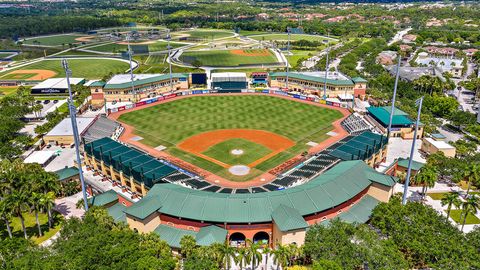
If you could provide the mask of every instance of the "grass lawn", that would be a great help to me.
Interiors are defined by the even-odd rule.
[[[322,36],[303,34],[291,34],[290,36],[290,40],[293,41],[303,40],[314,41],[323,42],[324,40],[328,40],[332,41],[333,39]],[[257,40],[263,40],[268,41],[272,40],[281,41],[288,41],[288,34],[285,34],[279,33],[277,34],[270,34],[256,35],[248,36],[251,38]]]
[[[286,57],[291,66],[295,66],[299,59],[303,58],[307,58],[310,57],[309,54],[313,54],[312,55],[316,52],[314,51],[295,50],[291,50],[292,55],[286,55]]]
[[[201,154],[203,154],[230,165],[241,164],[247,164],[251,163],[268,154],[271,153],[271,150],[259,144],[254,143],[250,141],[242,139],[231,139],[217,144],[211,147],[206,151]],[[243,153],[238,155],[233,154],[232,151],[236,149],[243,151]]]
[[[339,111],[275,97],[247,95],[244,96],[197,96],[161,104],[140,110],[127,113],[122,115],[119,120],[132,126],[136,129],[135,133],[144,138],[141,142],[152,147],[163,145],[167,147],[167,152],[214,173],[229,176],[224,168],[214,163],[205,160],[193,154],[184,152],[174,147],[180,142],[198,133],[221,129],[252,129],[269,131],[286,137],[297,143],[295,146],[257,165],[251,174],[257,174],[270,169],[309,148],[306,143],[310,141],[319,142],[328,137],[327,133],[332,129],[331,123],[343,116]],[[221,155],[223,159],[232,159],[228,155],[217,148],[233,148],[232,141],[227,141],[225,145],[215,146],[208,154]],[[248,145],[249,150],[264,151],[257,146]]]
[[[457,184],[461,187],[460,188],[466,191],[468,188],[468,182],[466,181],[461,181]],[[471,183],[470,190],[476,190],[477,188],[472,184]]]
[[[85,48],[87,50],[102,52],[107,52],[118,53],[122,51],[127,51],[128,49],[128,45],[112,43],[108,44],[107,44]],[[167,50],[167,47],[168,43],[166,42],[159,41],[153,44],[149,44],[148,47],[150,52],[161,51]],[[172,48],[179,48],[177,47],[185,46],[185,44],[172,42],[170,44]],[[135,51],[135,45],[133,42],[131,46],[134,53]]]
[[[428,193],[427,191],[427,196],[431,197],[434,200],[441,200],[447,193],[448,195],[448,192],[438,193]]]
[[[57,55],[58,56],[99,56],[99,54],[90,52],[86,52],[78,50],[69,50],[71,51],[63,52]]]
[[[0,98],[4,96],[6,96],[11,95],[15,93],[17,89],[17,87],[0,87]]]
[[[24,41],[24,44],[29,45],[34,45],[55,46],[62,46],[64,43],[67,47],[69,43],[81,43],[81,41],[74,40],[77,38],[84,37],[87,35],[69,34],[65,34],[63,35],[57,35],[53,36],[43,37],[30,38]]]
[[[262,35],[269,34],[269,32],[261,31],[252,31],[244,30],[240,30],[239,34],[244,36],[257,35]]]
[[[119,73],[124,73],[129,67],[129,63],[112,59],[99,58],[97,59],[71,59],[67,61],[74,77],[79,77],[89,79],[100,79],[110,73],[116,74]],[[61,60],[42,60],[42,61],[18,68],[23,70],[36,69],[51,70],[57,73],[56,77],[65,77],[64,71],[61,65]],[[0,73],[0,79],[6,79],[10,76],[5,73]]]
[[[463,219],[462,210],[460,209],[454,209],[450,211],[450,216],[457,224],[461,224],[463,223]],[[480,224],[480,219],[474,215],[469,214],[467,217],[465,225],[466,224]]]
[[[236,50],[222,50],[200,51],[194,51],[184,52],[180,57],[181,61],[188,63],[192,63],[196,60],[198,60],[205,66],[217,66],[221,67],[226,66],[236,66],[252,64],[273,64],[277,63],[277,59],[271,51],[266,49],[262,50],[258,49],[253,49],[251,50],[242,50],[246,54],[236,53],[231,53]]]
[[[138,74],[147,73],[169,73],[169,67],[168,62],[164,61],[165,57],[165,54],[161,54],[157,55],[149,55],[151,56],[143,55],[137,55],[133,58],[141,65],[133,71]],[[199,72],[203,72],[203,70],[193,68],[183,67],[172,65],[172,72],[177,73],[182,73]]]
[[[63,217],[59,214],[54,213],[54,228],[48,229],[48,220],[47,214],[40,213],[39,218],[43,234],[45,234],[41,237],[38,236],[38,230],[35,218],[35,214],[26,212],[24,215],[25,221],[25,225],[27,229],[27,235],[37,244],[39,244],[53,236],[57,232],[60,230]],[[10,224],[14,237],[23,237],[23,233],[21,225],[20,218],[15,217],[10,220]],[[7,238],[8,234],[5,223],[1,221],[0,228],[0,237]]]

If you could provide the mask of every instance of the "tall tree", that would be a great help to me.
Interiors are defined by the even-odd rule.
[[[462,202],[459,197],[459,193],[457,192],[452,192],[450,193],[446,193],[441,199],[441,205],[443,206],[447,205],[447,220],[450,216],[450,213],[453,205],[454,206],[457,208],[460,207],[460,206]]]
[[[41,225],[39,219],[39,212],[41,211],[42,207],[42,202],[44,194],[40,193],[37,193],[33,192],[29,198],[28,202],[35,214],[35,218],[39,235],[40,236],[44,235],[42,234]]]
[[[461,231],[463,231],[468,215],[475,215],[479,209],[480,207],[480,198],[475,195],[467,197],[467,198],[462,204],[462,210],[463,220],[462,224]]]
[[[427,191],[428,188],[434,186],[437,179],[437,173],[434,167],[427,164],[421,169],[420,170],[415,177],[414,180],[417,184],[422,185],[423,197],[424,198],[425,198]]]
[[[467,191],[467,196],[468,196],[470,191],[472,182],[477,185],[480,181],[480,165],[478,164],[471,164],[466,167],[463,175],[468,184]]]
[[[261,261],[262,259],[262,253],[258,250],[260,249],[260,245],[258,243],[254,243],[254,242],[248,239],[247,240],[247,248],[248,252],[247,254],[251,262],[251,266],[252,270],[256,268]]]
[[[248,250],[244,247],[242,247],[237,249],[237,253],[235,257],[235,263],[239,266],[240,270],[242,270],[245,262],[245,265],[249,263]]]
[[[28,197],[26,193],[22,191],[18,191],[16,190],[11,193],[7,199],[13,210],[14,215],[18,217],[20,220],[25,239],[27,239],[28,238],[26,229],[25,224],[25,220],[23,214],[24,211],[27,210],[28,206],[27,201],[28,203]]]
[[[289,251],[287,246],[282,245],[278,244],[274,250],[272,251],[274,263],[277,265],[277,269],[279,269],[279,267],[282,267],[282,269],[287,266],[289,261],[290,257]]]
[[[190,235],[186,235],[181,238],[180,243],[181,249],[181,253],[184,258],[188,258],[194,251],[196,246],[197,246],[196,241],[194,237]]]
[[[5,199],[1,199],[0,202],[0,216],[1,218],[4,222],[6,226],[7,232],[9,237],[11,238],[13,237],[11,228],[10,223],[10,218],[12,217],[12,213],[13,211],[9,203],[9,201]]]

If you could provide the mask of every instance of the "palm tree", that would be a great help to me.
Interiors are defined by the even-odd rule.
[[[452,206],[455,206],[456,208],[460,207],[461,203],[462,203],[459,197],[459,196],[458,192],[451,192],[453,193],[448,193],[444,195],[441,199],[441,205],[443,206],[448,205],[447,210],[447,219],[449,218]]]
[[[42,208],[42,206],[43,194],[33,192],[29,198],[29,203],[35,214],[36,222],[39,234],[39,236],[40,236],[44,235],[42,233],[41,226],[39,220],[39,212]]]
[[[48,192],[41,197],[42,198],[41,203],[42,207],[47,210],[48,218],[48,224],[49,228],[53,228],[53,223],[52,210],[55,204],[55,193],[51,191],[52,192]]]
[[[478,196],[474,195],[469,197],[462,203],[463,212],[462,210],[463,220],[461,230],[462,231],[463,231],[465,223],[466,223],[467,216],[470,214],[475,215],[478,210],[479,210],[480,206],[480,201]]]
[[[263,249],[262,253],[265,255],[265,269],[267,269],[268,265],[268,260],[270,255],[272,251],[268,246],[265,246]]]
[[[237,254],[235,257],[235,262],[240,268],[240,270],[244,269],[243,268],[243,263],[248,264],[250,261],[248,257],[248,250],[245,248],[238,248],[237,250]]]
[[[272,253],[274,257],[273,259],[275,264],[277,265],[277,270],[281,268],[280,267],[281,265],[282,269],[287,266],[289,259],[290,255],[289,254],[288,248],[285,246],[278,244],[276,248],[272,251]]]
[[[480,165],[476,164],[472,164],[466,167],[463,175],[464,179],[468,182],[467,193],[467,197],[469,193],[470,192],[471,184],[472,182],[477,183],[480,181]]]
[[[12,237],[12,231],[10,225],[10,219],[12,214],[12,210],[9,204],[9,201],[5,199],[1,200],[0,201],[0,216],[3,220],[5,222],[8,234],[11,239]]]
[[[428,188],[434,186],[437,179],[437,173],[434,167],[432,166],[426,165],[418,172],[415,178],[415,182],[423,186],[422,194],[423,192],[423,198],[425,198],[426,194]]]
[[[15,190],[10,195],[7,199],[12,208],[13,212],[15,216],[19,217],[24,235],[25,239],[27,239],[28,238],[25,225],[25,221],[23,215],[24,210],[27,206],[28,196],[23,192]]]
[[[221,250],[222,257],[222,261],[224,261],[225,265],[224,263],[225,270],[230,269],[231,267],[231,263],[232,259],[235,260],[235,248],[229,245],[229,244],[228,240],[226,240]]]
[[[248,253],[249,260],[251,260],[251,262],[252,270],[256,268],[261,261],[262,259],[262,253],[258,250],[260,249],[260,245],[258,243],[254,243],[251,240],[247,239]]]

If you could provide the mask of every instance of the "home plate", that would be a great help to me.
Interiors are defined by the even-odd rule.
[[[162,145],[156,147],[153,149],[160,151],[162,151],[166,149],[168,147],[166,147]]]
[[[314,147],[318,145],[318,143],[312,141],[305,143],[309,146]]]
[[[129,140],[134,141],[139,141],[143,139],[143,138],[139,136],[134,136],[136,137],[133,137]]]
[[[326,135],[333,136],[337,136],[338,134],[338,133],[331,131],[325,134],[328,134]]]

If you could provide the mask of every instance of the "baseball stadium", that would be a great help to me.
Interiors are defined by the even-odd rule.
[[[368,126],[362,126],[347,109],[315,100],[308,100],[282,95],[277,91],[231,93],[181,92],[152,99],[110,112],[108,118],[122,127],[123,131],[117,140],[103,138],[86,143],[84,147],[84,159],[87,167],[132,194],[136,202],[110,191],[91,198],[91,204],[106,207],[115,220],[125,222],[137,232],[156,232],[174,248],[180,248],[180,239],[185,235],[192,235],[200,246],[228,241],[233,246],[245,245],[247,239],[267,245],[288,244],[303,244],[308,227],[317,223],[328,225],[329,220],[337,217],[348,222],[366,222],[377,203],[388,201],[392,194],[396,178],[375,171],[372,167],[386,157],[387,137],[370,131]]]

